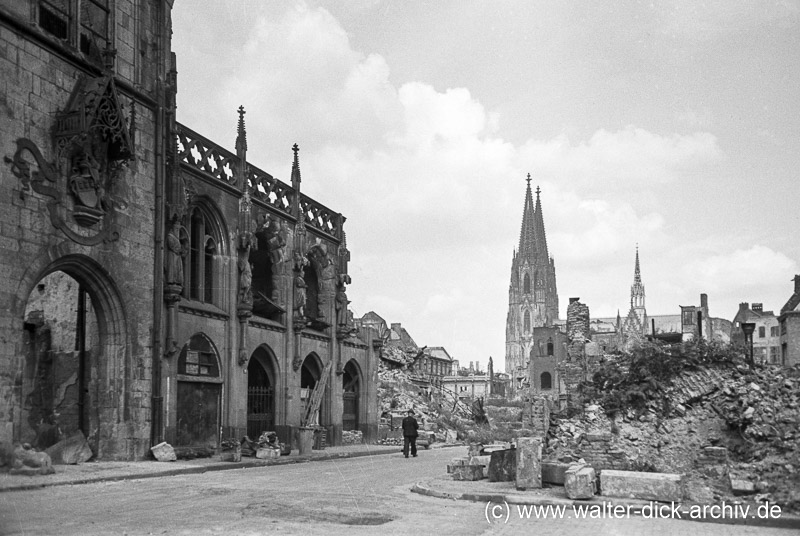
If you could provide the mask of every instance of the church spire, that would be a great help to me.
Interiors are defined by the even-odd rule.
[[[537,249],[536,252],[539,257],[543,259],[549,259],[544,222],[540,197],[541,189],[537,185],[536,192],[536,199],[534,225],[535,240]]]
[[[535,212],[530,185],[531,177],[530,172],[526,178],[527,184],[525,196],[522,223],[518,252],[521,259],[531,259],[536,250]],[[538,202],[538,187],[537,189],[537,204]]]
[[[639,255],[638,250],[638,243],[636,247],[634,281],[631,287],[631,307],[635,309],[640,309],[644,310],[645,306],[645,291],[641,276]]]

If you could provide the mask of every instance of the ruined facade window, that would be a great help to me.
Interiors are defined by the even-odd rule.
[[[189,268],[184,270],[186,280],[184,286],[184,294],[190,299],[207,303],[216,303],[217,271],[215,267],[216,261],[218,239],[215,232],[209,215],[201,207],[196,207],[192,212],[189,221],[188,233],[190,238],[190,248],[186,260]]]
[[[105,49],[110,38],[110,0],[39,0],[37,14],[37,21],[40,28],[53,36],[65,41],[85,54],[99,57],[101,51]]]
[[[779,335],[779,330],[778,326],[771,326],[770,329],[770,335],[771,337],[775,337]]]
[[[552,378],[550,372],[543,372],[540,376],[540,384],[542,390],[547,390],[552,389]]]
[[[553,338],[549,338],[547,344],[547,356],[553,356],[554,354],[554,345],[552,339]]]
[[[212,377],[219,377],[219,367],[215,351],[206,338],[200,335],[196,335],[191,338],[189,344],[182,350],[178,363],[178,374],[189,376]]]
[[[70,34],[69,30],[72,22],[70,0],[40,0],[38,7],[38,24],[44,31],[62,40],[68,40]]]
[[[108,30],[109,24],[109,0],[81,0],[80,5],[81,12],[80,17],[80,50],[86,54],[90,54],[96,46],[97,51],[104,49],[109,36]]]

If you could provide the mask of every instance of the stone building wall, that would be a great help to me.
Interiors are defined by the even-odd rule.
[[[25,351],[24,316],[29,297],[43,278],[54,271],[62,271],[87,288],[101,332],[97,346],[91,349],[97,360],[97,377],[93,377],[98,428],[95,455],[102,458],[139,458],[148,451],[150,432],[150,364],[152,352],[154,227],[152,214],[155,206],[157,77],[165,71],[169,35],[160,24],[167,16],[165,4],[154,0],[138,2],[120,0],[113,3],[112,28],[109,37],[118,54],[108,70],[98,48],[82,51],[74,34],[62,41],[38,25],[36,2],[5,0],[0,2],[0,79],[3,87],[0,111],[0,147],[5,160],[0,167],[0,302],[10,305],[0,309],[0,428],[0,443],[22,440],[24,414],[27,409],[22,390],[34,370]],[[128,144],[129,158],[104,145],[86,146],[77,135],[96,124],[100,111],[80,99],[96,99],[120,106],[125,120],[115,132],[134,133]],[[87,111],[87,123],[57,122],[60,113]],[[122,164],[118,174],[104,166]]]

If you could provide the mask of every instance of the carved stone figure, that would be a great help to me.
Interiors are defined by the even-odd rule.
[[[303,278],[302,271],[296,275],[294,280],[295,292],[295,298],[294,305],[295,317],[301,319],[305,317],[306,290],[307,286]]]
[[[249,247],[243,252],[241,252],[237,261],[237,265],[240,277],[239,280],[239,302],[243,304],[248,304],[252,302],[252,266],[249,261]]]
[[[167,249],[165,263],[165,283],[168,285],[177,285],[182,287],[184,285],[183,258],[188,254],[188,248],[186,243],[181,238],[182,231],[185,232],[178,219],[175,218],[167,235],[166,242]]]
[[[347,297],[344,284],[339,284],[336,295],[335,302],[337,325],[341,327],[347,326],[348,317],[347,316],[347,307],[350,302]]]

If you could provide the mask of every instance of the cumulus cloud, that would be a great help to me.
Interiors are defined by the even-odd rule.
[[[704,287],[717,292],[732,289],[739,289],[750,292],[768,287],[789,288],[784,284],[788,274],[793,274],[797,272],[798,266],[796,262],[782,253],[761,245],[755,245],[746,249],[740,249],[697,259],[687,264],[684,275],[695,279]]]
[[[522,157],[536,165],[543,175],[571,182],[592,190],[626,190],[633,184],[640,186],[656,183],[667,183],[679,180],[685,172],[723,158],[716,137],[706,131],[685,135],[674,134],[662,136],[634,126],[629,126],[619,131],[597,130],[588,141],[572,143],[565,134],[548,141],[529,140],[520,150]]]
[[[385,318],[420,330],[411,334],[422,344],[447,346],[457,358],[485,360],[489,354],[502,355],[511,252],[518,240],[526,173],[531,172],[541,189],[549,246],[556,262],[564,312],[568,295],[579,296],[594,309],[610,313],[627,304],[635,243],[650,244],[648,273],[663,286],[680,276],[697,283],[705,292],[722,292],[755,280],[774,285],[797,271],[797,265],[780,253],[761,246],[686,262],[669,252],[681,239],[672,236],[659,209],[644,209],[632,200],[632,192],[656,186],[676,185],[725,158],[714,134],[702,131],[685,134],[652,132],[633,125],[617,130],[599,129],[587,139],[554,138],[513,143],[499,135],[500,114],[487,108],[465,88],[438,88],[418,80],[395,86],[390,82],[390,67],[382,56],[356,51],[341,25],[328,11],[299,4],[278,17],[259,18],[219,95],[196,129],[223,143],[214,130],[228,121],[235,130],[235,108],[244,103],[247,107],[249,159],[279,177],[288,177],[291,142],[300,143],[304,192],[345,215],[353,281],[349,294],[355,312],[374,310]],[[675,292],[666,298],[671,309],[677,307]],[[701,129],[704,122],[687,115]]]

